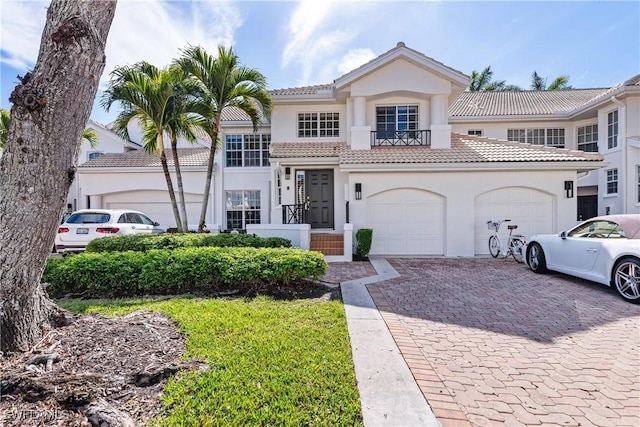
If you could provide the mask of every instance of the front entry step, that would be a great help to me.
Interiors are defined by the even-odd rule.
[[[322,252],[326,256],[339,256],[344,255],[344,238],[343,234],[311,234],[310,245],[310,250]]]

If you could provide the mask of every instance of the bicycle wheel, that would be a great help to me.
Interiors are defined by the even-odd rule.
[[[501,243],[499,237],[495,235],[491,235],[489,239],[489,249],[490,253],[494,258],[498,257],[500,253]]]
[[[524,258],[525,244],[523,240],[519,238],[513,238],[510,245],[511,253],[513,257],[518,263],[524,263]]]

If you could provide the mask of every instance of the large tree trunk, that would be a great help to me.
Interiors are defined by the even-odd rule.
[[[86,125],[105,63],[104,49],[107,37],[115,11],[117,0],[52,0],[48,12],[37,62],[34,70],[23,77],[12,93],[10,99],[13,103],[8,141],[0,161],[0,346],[2,351],[22,351],[33,345],[41,336],[43,328],[54,326],[60,313],[47,297],[39,282],[47,259],[50,253],[76,167],[82,132]]]

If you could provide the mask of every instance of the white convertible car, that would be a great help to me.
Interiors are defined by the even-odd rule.
[[[526,261],[533,272],[540,273],[552,270],[614,287],[626,302],[640,303],[640,214],[626,214],[595,217],[557,235],[535,235],[530,238],[526,253]]]

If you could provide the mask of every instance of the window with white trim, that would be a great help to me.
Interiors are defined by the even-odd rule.
[[[309,112],[307,113],[298,113],[298,138],[329,137],[339,137],[339,113],[335,112]]]
[[[97,158],[103,155],[105,153],[101,152],[89,152],[88,155],[88,160],[92,160]]]
[[[618,190],[618,173],[617,169],[611,169],[606,171],[607,179],[607,194],[617,194]]]
[[[232,191],[226,191],[226,218],[227,222],[226,226],[227,230],[241,230],[246,229],[246,224],[260,224],[260,190],[234,190]]]
[[[598,152],[598,125],[596,124],[591,125],[581,126],[577,128],[577,149],[586,152]]]
[[[396,106],[376,106],[376,131],[378,139],[395,139],[396,132],[414,131],[418,130],[419,119],[418,116],[418,105],[400,105]]]
[[[507,129],[507,140],[512,141],[559,148],[565,148],[565,128],[531,128],[529,129]]]
[[[618,134],[618,110],[615,110],[608,113],[607,118],[607,143],[608,149],[612,149],[617,147],[618,143],[617,144]]]
[[[481,130],[468,130],[468,135],[477,136],[483,136],[483,131]]]
[[[269,167],[269,145],[271,138],[270,134],[229,134],[225,136],[225,145],[226,167]]]

